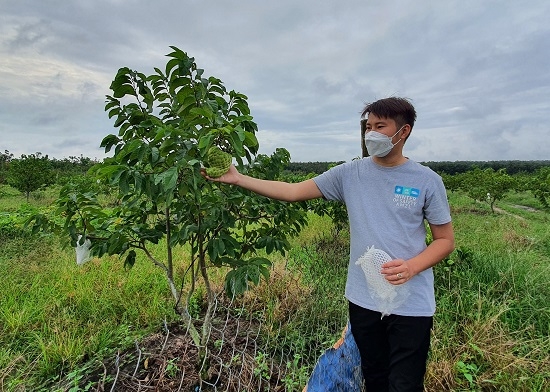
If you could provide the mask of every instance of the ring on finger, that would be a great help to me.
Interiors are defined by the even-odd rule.
[[[396,275],[399,279],[403,278],[403,275],[401,273],[397,273]]]

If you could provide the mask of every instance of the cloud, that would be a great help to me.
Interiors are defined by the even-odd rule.
[[[40,2],[22,0],[0,4],[0,150],[7,149],[17,154],[43,149],[42,153],[98,156],[100,139],[115,131],[103,108],[104,98],[119,67],[126,66],[148,74],[164,66],[171,44],[191,54],[206,74],[220,78],[228,89],[246,94],[259,131],[260,151],[268,153],[279,147],[288,148],[294,161],[323,160],[331,161],[348,160],[360,154],[358,116],[365,103],[391,95],[410,97],[418,111],[418,121],[404,151],[415,160],[548,159],[549,153],[540,137],[547,132],[545,122],[550,106],[550,28],[545,17],[550,13],[550,3],[525,4],[509,1],[454,0],[439,2],[423,0],[407,3],[401,1],[371,2],[351,0],[344,3],[282,0],[274,3],[244,0],[237,3],[208,0],[182,2],[133,0],[61,1]]]

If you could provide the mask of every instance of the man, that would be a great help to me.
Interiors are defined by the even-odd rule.
[[[213,180],[242,187],[267,197],[290,202],[321,198],[340,201],[346,204],[350,226],[350,261],[345,293],[348,300],[351,331],[359,349],[367,392],[422,391],[435,305],[432,267],[451,253],[454,248],[454,236],[446,193],[441,177],[430,169],[403,156],[403,147],[413,128],[417,113],[412,104],[405,98],[390,97],[366,105],[360,118],[365,130],[364,141],[369,157],[339,165],[316,177],[299,183],[290,183],[262,180],[240,174],[233,165],[222,177]],[[381,273],[391,285],[407,285],[409,296],[390,315],[384,316],[374,298],[368,294],[368,286],[364,273],[356,262],[370,246],[383,250],[391,256],[392,260],[382,265]],[[430,228],[433,240],[427,247],[425,220]]]

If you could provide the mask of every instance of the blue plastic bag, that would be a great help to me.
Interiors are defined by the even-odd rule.
[[[322,354],[317,363],[303,392],[360,392],[362,389],[363,379],[360,356],[358,349],[352,334],[349,322],[347,326],[342,333],[342,338],[331,348],[327,350]]]

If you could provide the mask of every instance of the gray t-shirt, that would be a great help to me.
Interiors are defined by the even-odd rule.
[[[425,221],[437,225],[449,223],[451,219],[446,192],[441,177],[429,168],[410,160],[403,164],[395,167],[386,167],[376,164],[370,156],[339,165],[313,179],[326,199],[344,202],[347,208],[350,226],[350,259],[345,294],[348,300],[362,307],[377,311],[375,303],[369,294],[365,276],[360,266],[355,263],[370,246],[386,251],[393,259],[399,258],[407,260],[421,253],[426,247],[426,230]],[[408,316],[432,316],[435,311],[433,272],[431,268],[415,276],[407,282],[409,295],[406,301],[391,313]]]

